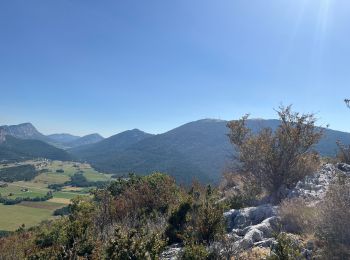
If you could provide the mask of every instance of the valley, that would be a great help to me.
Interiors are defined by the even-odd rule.
[[[111,175],[103,174],[96,171],[88,164],[74,162],[52,161],[45,159],[39,159],[37,160],[30,160],[13,163],[6,163],[0,164],[0,178],[1,180],[1,170],[11,168],[16,169],[16,167],[27,165],[33,165],[39,174],[29,181],[23,181],[5,182],[0,180],[0,197],[10,200],[10,205],[4,205],[7,203],[0,203],[0,231],[13,231],[19,228],[23,223],[26,228],[39,224],[42,221],[54,218],[53,214],[55,210],[60,209],[68,205],[72,199],[78,196],[89,196],[91,189],[95,188],[94,186],[82,187],[78,187],[67,184],[75,174],[79,173],[90,183],[99,182],[103,183],[111,181]],[[58,184],[58,188],[54,186]],[[44,197],[50,194],[47,198]]]

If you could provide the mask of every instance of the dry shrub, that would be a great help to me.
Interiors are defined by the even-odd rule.
[[[169,211],[172,206],[178,203],[179,198],[178,196],[178,188],[175,183],[174,179],[169,176],[160,173],[156,173],[151,175],[140,178],[136,182],[129,184],[125,184],[129,186],[122,190],[114,199],[114,203],[116,210],[115,217],[119,220],[128,218],[132,219],[134,218],[138,219],[141,215],[148,215],[153,212],[157,212],[163,214]]]
[[[266,259],[270,254],[270,249],[266,248],[255,247],[250,250],[246,251],[236,258],[238,260],[257,260]],[[233,257],[232,259],[234,259]]]
[[[329,189],[324,200],[320,206],[320,215],[316,233],[318,237],[324,244],[324,252],[325,258],[338,259],[350,259],[350,179],[347,175],[340,174],[336,182],[330,185]]]
[[[255,205],[258,200],[261,199],[262,192],[259,184],[255,180],[249,173],[244,175],[239,173],[224,173],[223,180],[220,185],[220,189],[223,196],[231,209],[238,209]]]
[[[255,134],[245,125],[249,116],[244,116],[241,120],[229,122],[227,125],[230,130],[229,137],[231,142],[235,147],[237,151],[237,162],[235,167],[238,172],[245,174],[251,174],[266,191],[271,194],[273,199],[278,201],[281,199],[278,191],[283,187],[290,188],[307,175],[313,172],[319,164],[319,159],[317,155],[312,152],[312,148],[322,137],[323,131],[319,128],[315,126],[316,120],[313,114],[300,114],[291,111],[291,106],[285,107],[281,107],[278,113],[281,122],[278,128],[274,131],[269,128],[262,129],[259,133]]]
[[[338,150],[337,157],[338,160],[343,163],[350,164],[350,145],[345,145],[343,144],[339,141],[337,141]]]
[[[288,199],[283,201],[280,206],[279,213],[281,220],[282,226],[285,231],[298,234],[312,233],[315,229],[315,220],[317,216],[316,208],[308,206],[304,200],[300,198],[294,199]]]

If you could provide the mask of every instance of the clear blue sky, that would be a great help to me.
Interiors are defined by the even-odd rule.
[[[184,123],[202,118],[234,119],[248,112],[254,117],[276,118],[273,109],[282,104],[294,104],[295,109],[302,112],[316,112],[322,124],[329,123],[331,128],[350,131],[349,112],[341,101],[350,94],[350,0],[209,0],[141,1],[42,0],[0,1],[0,124],[13,124],[30,121],[43,133],[68,132],[81,135],[97,131],[105,136],[136,127],[152,133],[160,133]]]

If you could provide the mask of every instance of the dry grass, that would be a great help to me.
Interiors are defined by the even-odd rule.
[[[283,227],[285,231],[297,234],[312,234],[315,229],[315,220],[317,217],[317,212],[316,208],[308,206],[304,200],[300,198],[294,199],[288,199],[283,201],[280,206],[279,213]]]

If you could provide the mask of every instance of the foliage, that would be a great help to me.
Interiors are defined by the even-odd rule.
[[[350,222],[350,181],[349,177],[342,174],[340,174],[335,182],[329,188],[325,198],[320,207],[320,214],[317,229],[317,236],[324,244],[324,251],[325,257],[330,257],[342,259],[350,258],[350,228],[349,230]]]
[[[238,209],[255,205],[258,200],[261,193],[261,188],[256,181],[247,174],[244,175],[240,174],[234,174],[226,173],[222,182],[220,186],[220,190],[228,205],[228,208],[233,209]]]
[[[276,238],[277,242],[277,244],[271,247],[271,255],[266,259],[269,260],[289,260],[300,259],[301,257],[301,248],[299,242],[294,238],[290,235],[282,232],[278,234]]]
[[[173,212],[168,221],[168,226],[166,230],[165,234],[168,238],[169,245],[170,244],[179,243],[183,242],[184,237],[184,233],[186,226],[185,226],[188,220],[188,214],[191,208],[191,203],[189,202],[185,202],[181,204],[177,210]]]
[[[196,189],[192,195],[194,203],[193,204],[186,230],[187,240],[193,241],[197,243],[207,244],[208,245],[213,242],[221,238],[224,233],[225,228],[224,223],[224,219],[223,215],[224,211],[223,205],[217,202],[217,198],[210,185],[209,184],[206,189],[199,191],[201,190]]]
[[[57,221],[43,226],[38,232],[35,241],[36,250],[30,253],[30,257],[34,259],[36,258],[51,257],[75,259],[79,256],[83,256],[92,255],[94,250],[97,245],[94,240],[95,240],[93,234],[94,228],[92,221],[94,210],[93,204],[83,197],[74,199],[70,207],[71,213],[68,217],[63,217]]]
[[[184,247],[184,251],[182,257],[183,260],[204,260],[209,258],[209,254],[205,246],[201,244],[189,244]]]
[[[317,219],[317,214],[316,209],[310,206],[307,206],[305,201],[300,198],[295,199],[290,199],[284,200],[281,204],[279,208],[279,215],[281,219],[281,223],[284,230],[288,232],[299,234],[313,233],[315,229],[315,219]]]
[[[212,189],[210,185],[205,188],[196,183],[195,183],[190,191],[188,199],[180,205],[178,209],[172,213],[168,221],[168,225],[165,233],[169,239],[169,243],[184,243],[204,244],[208,245],[220,238],[224,232],[224,221],[223,214],[224,208],[222,204],[216,202],[218,198],[216,192]]]
[[[45,158],[55,160],[68,161],[72,160],[72,156],[65,151],[39,140],[19,139],[9,135],[6,136],[6,141],[0,144],[0,160],[13,161],[21,161],[26,159]]]
[[[241,120],[229,122],[227,125],[230,130],[229,137],[231,142],[235,147],[238,153],[237,158],[238,159],[235,167],[237,172],[253,177],[269,194],[273,195],[273,199],[280,200],[281,196],[278,191],[284,187],[290,188],[298,181],[313,171],[318,165],[319,161],[318,156],[310,151],[316,143],[318,143],[322,136],[322,131],[315,126],[316,119],[313,114],[300,114],[291,111],[291,105],[287,107],[281,107],[278,113],[280,120],[280,124],[275,131],[269,128],[262,129],[259,133],[255,134],[245,125],[249,116],[244,116]]]
[[[194,255],[202,259],[207,256],[206,248],[216,241],[220,239],[224,231],[223,210],[221,203],[216,203],[219,197],[217,190],[209,186],[205,187],[195,182],[190,192],[178,186],[172,178],[164,174],[156,173],[148,176],[140,177],[132,175],[127,179],[119,179],[111,183],[108,188],[97,189],[92,193],[93,197],[84,196],[73,199],[69,206],[56,211],[56,215],[64,215],[57,219],[43,223],[39,226],[28,230],[22,228],[10,236],[0,240],[0,249],[3,250],[0,254],[13,256],[13,259],[158,259],[168,242],[183,242],[187,259]],[[26,243],[21,244],[18,239],[24,234],[28,236]],[[15,241],[16,252],[12,251],[10,241]]]
[[[53,190],[56,191],[61,191],[64,186],[66,186],[66,185],[65,183],[61,183],[59,184],[50,184],[49,183],[48,188]]]
[[[38,174],[38,173],[33,165],[32,165],[26,164],[28,165],[22,165],[11,167],[4,168],[0,169],[0,181],[10,182],[19,181],[29,181],[35,178]]]
[[[38,196],[33,198],[31,197],[17,197],[14,199],[8,197],[4,197],[0,195],[0,203],[2,203],[5,205],[13,205],[18,204],[24,201],[34,201],[32,202],[46,201],[53,198],[52,192],[50,191],[44,196],[40,197]]]
[[[115,196],[114,200],[115,208],[117,209],[115,213],[116,218],[120,220],[127,217],[132,218],[136,218],[138,219],[143,216],[148,216],[153,213],[156,212],[163,214],[167,214],[171,210],[173,206],[178,204],[181,198],[179,189],[176,185],[174,180],[169,176],[159,173],[155,173],[148,176],[138,177],[131,175],[129,179],[119,179],[109,187],[111,194]]]
[[[53,213],[54,216],[65,216],[70,214],[71,212],[69,204],[68,206],[63,207],[55,210]]]
[[[136,260],[153,259],[158,259],[160,254],[164,248],[166,242],[162,238],[160,234],[151,232],[146,232],[145,230],[137,231],[135,229],[131,229],[126,231],[120,227],[116,227],[115,234],[110,242],[107,248],[107,258],[115,260],[132,259]]]
[[[345,145],[343,144],[339,141],[337,141],[338,150],[337,157],[338,160],[343,163],[350,164],[350,145]]]

